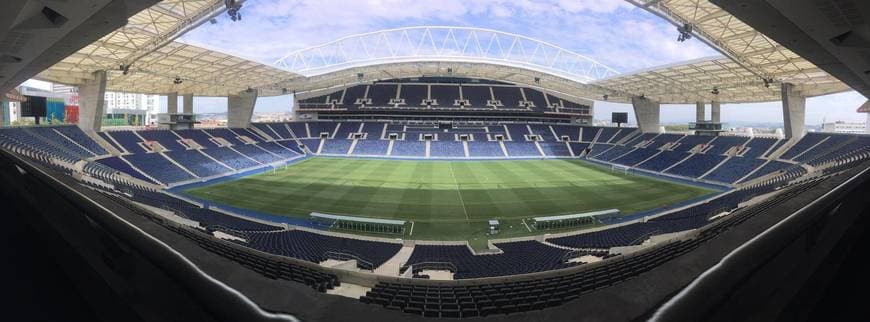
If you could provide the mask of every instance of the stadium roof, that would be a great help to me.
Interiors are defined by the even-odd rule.
[[[775,81],[769,84],[733,60],[722,56],[716,56],[647,69],[606,79],[592,83],[603,88],[619,92],[617,100],[625,97],[643,95],[648,98],[664,103],[690,103],[717,100],[721,102],[737,103],[775,101],[779,101],[781,97],[779,83]],[[818,70],[813,72],[803,71],[804,75],[809,75],[811,82],[797,82],[793,80],[781,80],[785,82],[794,82],[805,95],[814,96],[846,91],[849,87],[822,71]]]
[[[599,84],[606,87],[610,84],[626,83],[632,80],[641,81],[635,89],[648,89],[646,96],[668,103],[690,103],[700,98],[712,99],[710,91],[718,85],[720,92],[720,102],[743,102],[780,100],[778,83],[793,83],[808,96],[814,96],[846,91],[849,87],[805,59],[744,23],[726,11],[707,0],[627,0],[631,3],[663,18],[676,26],[690,25],[694,36],[718,51],[731,60],[722,59],[690,62],[681,66],[668,66],[652,71],[633,73],[628,80],[612,79]],[[769,89],[755,85],[764,85],[765,79],[773,81]],[[685,89],[686,94],[673,93],[680,90],[673,86],[680,86]],[[682,77],[690,79],[674,83],[674,79]],[[723,94],[730,90],[731,94]]]
[[[618,74],[616,71],[588,57],[546,42],[519,35],[481,28],[438,26],[419,26],[384,30],[344,37],[327,43],[292,52],[278,60],[275,64],[306,77],[321,75],[350,68],[383,64],[392,64],[404,62],[425,62],[432,61],[495,64],[544,72],[583,83]]]
[[[127,25],[70,56],[38,75],[38,79],[77,85],[100,69],[109,71],[107,89],[112,91],[192,94],[200,96],[226,96],[250,88],[260,89],[260,95],[278,95],[290,90],[302,95],[377,80],[428,76],[449,76],[493,79],[541,88],[570,95],[601,100],[606,94],[610,101],[627,102],[631,96],[644,96],[663,103],[690,103],[715,99],[724,103],[780,101],[779,82],[791,82],[808,97],[846,91],[849,87],[812,64],[732,16],[706,0],[629,0],[635,4],[679,26],[689,23],[695,36],[722,53],[725,57],[714,57],[622,74],[590,58],[552,44],[518,35],[480,28],[428,26],[393,29],[349,36],[291,53],[270,66],[198,46],[178,42],[174,39],[225,10],[224,2],[219,0],[166,0],[133,16]],[[118,68],[123,65],[131,65],[129,75],[124,75]],[[172,81],[177,77],[182,79],[181,85]]]
[[[107,90],[137,93],[167,93],[192,94],[204,96],[224,96],[237,93],[249,87],[270,89],[280,91],[274,84],[277,80],[289,80],[297,75],[269,66],[213,50],[174,41],[177,37],[226,10],[224,0],[165,0],[131,17],[127,25],[101,38],[39,74],[35,78],[64,84],[77,85],[90,78],[95,71],[108,70]],[[130,65],[129,74],[125,76],[120,69],[120,65]],[[176,77],[182,79],[182,84],[173,84]]]
[[[438,26],[419,26],[384,30],[349,36],[293,52],[276,61],[275,65],[296,74],[305,76],[287,86],[296,92],[303,94],[377,80],[429,76],[447,76],[490,79],[543,88],[553,91],[580,97],[595,97],[600,95],[600,89],[587,84],[619,73],[615,70],[585,56],[550,43],[519,35],[481,28]]]

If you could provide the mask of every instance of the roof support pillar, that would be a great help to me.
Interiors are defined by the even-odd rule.
[[[191,94],[186,94],[184,95],[183,96],[183,113],[186,114],[193,114],[193,95]]]
[[[696,122],[702,122],[706,120],[705,109],[705,103],[700,101],[696,102]]]
[[[228,96],[228,119],[227,126],[231,128],[242,128],[247,127],[251,124],[251,119],[258,95],[258,91],[253,89],[243,91],[236,95],[232,95]]]
[[[721,106],[719,101],[718,100],[715,100],[711,101],[711,122],[716,123],[721,123]]]
[[[10,123],[10,111],[10,101],[4,98],[0,99],[0,126],[8,126]]]
[[[107,71],[98,71],[93,73],[94,78],[85,80],[79,87],[79,119],[78,126],[84,131],[89,132],[91,131],[96,132],[101,130],[102,120],[105,110],[105,97],[107,78]]]
[[[642,133],[660,133],[660,103],[643,97],[632,97],[631,100],[633,106],[634,112],[638,126]]]
[[[178,114],[178,96],[177,92],[170,92],[172,93],[167,93],[167,113],[170,114]]]
[[[796,89],[794,84],[788,83],[782,83],[781,88],[783,111],[784,135],[786,139],[798,139],[803,138],[805,126],[805,108],[806,98],[801,92]]]

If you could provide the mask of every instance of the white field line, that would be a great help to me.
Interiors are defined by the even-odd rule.
[[[531,230],[529,226],[527,224],[523,218],[522,220],[521,220],[523,224],[527,229],[530,233],[531,231]]]
[[[452,163],[449,166],[454,183],[456,186],[456,190],[463,208],[463,210],[467,220],[469,220],[470,219],[468,215],[466,207],[461,193],[460,188],[456,179],[455,174]]]

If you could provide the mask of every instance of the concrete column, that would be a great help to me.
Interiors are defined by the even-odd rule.
[[[236,95],[232,95],[228,96],[228,119],[227,126],[231,128],[242,128],[250,126],[253,111],[256,104],[258,94],[257,90],[251,90],[249,91],[245,90]]]
[[[102,118],[105,113],[105,98],[107,75],[106,71],[98,71],[93,74],[93,79],[86,80],[79,87],[79,119],[78,126],[85,131],[101,131]]]
[[[183,96],[183,113],[186,114],[193,114],[193,95],[191,94],[186,94],[184,95]]]
[[[786,139],[794,138],[799,139],[803,137],[805,124],[805,109],[806,97],[795,88],[794,84],[786,83],[782,83],[781,90],[783,109],[784,135]]]
[[[177,92],[173,92],[171,93],[167,93],[167,113],[170,114],[177,114],[178,112],[178,107]]]
[[[632,97],[631,100],[634,110],[634,112],[638,126],[642,133],[660,133],[660,105],[658,102],[639,97]]]
[[[0,99],[0,126],[8,126],[9,124],[9,115],[8,117],[10,107],[10,103],[8,100],[4,99]]]
[[[705,106],[704,102],[696,102],[696,122],[702,122],[706,120],[705,110]]]
[[[711,102],[711,121],[714,123],[721,123],[721,109],[720,102],[719,102],[715,100]]]

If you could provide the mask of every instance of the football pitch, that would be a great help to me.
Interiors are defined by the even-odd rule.
[[[635,175],[628,175],[576,160],[419,161],[315,157],[286,167],[234,180],[188,189],[184,193],[209,201],[276,215],[306,218],[313,212],[387,219],[399,219],[414,222],[413,232],[406,228],[405,238],[428,240],[486,240],[487,220],[499,218],[503,231],[493,239],[545,233],[530,231],[523,219],[539,216],[580,213],[615,208],[626,214],[676,203],[714,192],[708,189]]]

